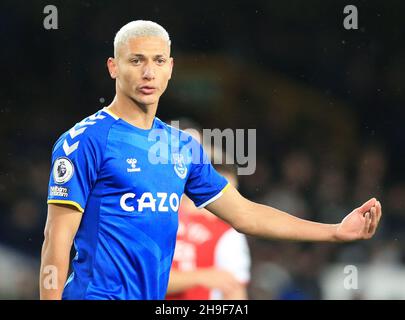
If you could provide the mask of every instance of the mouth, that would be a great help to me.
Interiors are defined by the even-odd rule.
[[[146,95],[148,95],[152,94],[156,92],[156,87],[150,86],[142,86],[137,89],[142,93]]]

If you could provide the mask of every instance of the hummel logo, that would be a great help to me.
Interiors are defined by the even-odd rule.
[[[136,168],[137,159],[133,158],[128,158],[127,161],[128,164],[131,165],[131,168],[127,168],[127,172],[137,172],[141,171],[141,168],[137,167]]]

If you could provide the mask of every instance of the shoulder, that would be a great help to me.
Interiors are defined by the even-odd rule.
[[[238,232],[234,228],[230,228],[222,234],[218,240],[216,248],[216,255],[218,259],[222,259],[224,257],[232,256],[236,255],[240,258],[248,259],[250,255],[249,245],[248,244],[247,239],[245,235]]]
[[[236,244],[240,245],[246,243],[247,239],[245,235],[236,231],[235,229],[229,226],[227,227],[229,228],[224,228],[220,239],[224,244],[229,245]]]
[[[60,150],[67,156],[79,149],[88,148],[99,148],[106,143],[109,130],[118,119],[106,112],[102,109],[78,122],[60,136],[54,145],[53,151]]]
[[[249,246],[245,235],[239,233],[231,227],[229,230],[225,232],[219,240],[215,249],[215,260],[217,266],[229,271],[233,272],[240,282],[248,282],[250,278],[250,273],[249,271],[251,262]]]

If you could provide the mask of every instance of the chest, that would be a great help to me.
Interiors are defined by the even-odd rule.
[[[157,200],[165,197],[170,198],[172,194],[176,194],[179,198],[183,194],[187,178],[190,168],[183,159],[181,155],[171,150],[170,146],[161,149],[157,158],[156,143],[141,135],[121,134],[113,137],[109,142],[105,151],[104,160],[101,170],[100,175],[104,181],[106,187],[124,192],[130,192],[140,196],[146,193],[146,197],[150,197]]]

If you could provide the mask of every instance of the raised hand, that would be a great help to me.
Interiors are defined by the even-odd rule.
[[[361,207],[357,208],[347,215],[337,227],[336,236],[338,241],[350,241],[362,239],[367,239],[371,238],[374,234],[376,230],[382,214],[382,210],[380,202],[373,198],[363,204]]]

